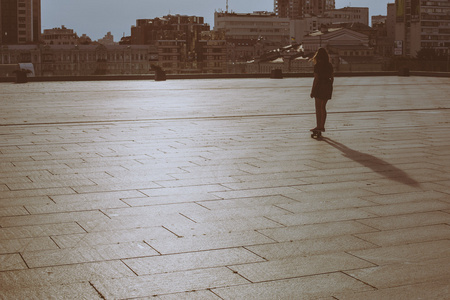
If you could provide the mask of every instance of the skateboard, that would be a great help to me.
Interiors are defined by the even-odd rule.
[[[318,139],[322,138],[322,131],[318,130],[310,130],[312,131],[311,138]]]

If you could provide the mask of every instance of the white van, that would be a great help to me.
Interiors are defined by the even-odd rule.
[[[27,77],[35,77],[35,72],[34,65],[31,63],[19,63],[17,64],[0,64],[0,77],[15,77],[17,72],[20,71],[25,71],[27,75]]]
[[[31,63],[19,63],[19,69],[22,70],[27,70],[27,77],[35,77],[35,72],[34,65]]]

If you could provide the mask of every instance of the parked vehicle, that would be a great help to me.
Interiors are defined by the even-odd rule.
[[[12,77],[17,76],[18,72],[23,72],[28,75],[26,76],[29,77],[35,77],[35,72],[34,65],[31,63],[18,63],[16,64],[0,64],[0,77]]]

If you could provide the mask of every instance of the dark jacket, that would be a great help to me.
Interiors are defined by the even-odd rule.
[[[314,69],[314,81],[311,92],[311,98],[318,98],[324,100],[328,100],[332,98],[333,86],[334,76],[334,72],[332,64],[328,62],[319,61],[315,64]]]

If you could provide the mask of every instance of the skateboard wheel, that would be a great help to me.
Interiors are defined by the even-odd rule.
[[[322,136],[322,135],[320,131],[313,131],[312,135],[311,133],[311,138],[315,138],[315,139],[323,137]]]

